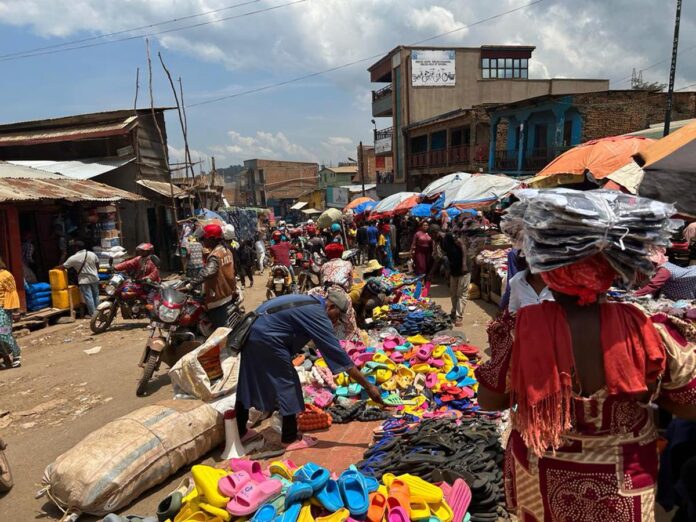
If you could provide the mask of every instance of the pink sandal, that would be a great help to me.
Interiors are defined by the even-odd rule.
[[[245,485],[251,481],[251,476],[245,471],[239,471],[223,477],[218,481],[218,490],[223,496],[231,498],[235,496]]]
[[[249,482],[227,505],[227,511],[235,516],[241,517],[249,515],[257,511],[260,506],[275,498],[281,493],[282,487],[282,482],[275,479],[269,479],[259,483]]]
[[[294,442],[286,446],[286,451],[293,451],[311,448],[317,445],[318,441],[316,438],[307,435],[303,435],[302,439]]]
[[[253,461],[246,459],[230,459],[230,468],[235,472],[246,472],[253,481],[258,482],[263,482],[267,480],[267,476],[263,471],[261,465],[258,461]]]

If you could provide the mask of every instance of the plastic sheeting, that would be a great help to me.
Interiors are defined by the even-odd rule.
[[[600,180],[633,161],[633,155],[650,145],[655,140],[632,136],[616,136],[590,141],[570,149],[553,160],[533,178],[526,181],[527,184],[536,188],[547,188],[565,184],[582,183],[588,175],[596,180]]]

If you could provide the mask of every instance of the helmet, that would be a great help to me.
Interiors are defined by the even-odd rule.
[[[284,228],[286,226],[286,222],[284,220],[280,220],[278,223],[278,227],[280,228]]]
[[[224,239],[230,241],[234,239],[235,235],[235,230],[234,226],[230,224],[225,224],[222,230],[222,234]]]
[[[154,246],[150,243],[140,243],[136,248],[136,255],[151,255],[154,251]]]
[[[208,224],[203,229],[203,239],[222,239],[223,235],[222,228],[220,225],[214,224]]]
[[[314,220],[310,219],[307,222],[308,225],[312,225],[314,224]]]
[[[337,223],[333,223],[331,226],[331,232],[335,233],[340,231],[341,229],[340,225]]]
[[[282,237],[282,235],[280,231],[279,230],[275,230],[272,235],[272,239],[276,241],[280,241]]]
[[[301,229],[297,228],[293,228],[295,229],[291,229],[290,232],[291,237],[295,238],[300,237],[301,233]]]

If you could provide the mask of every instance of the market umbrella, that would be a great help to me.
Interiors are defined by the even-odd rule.
[[[590,141],[572,148],[559,156],[551,162],[533,178],[526,181],[527,184],[536,188],[548,188],[568,184],[581,183],[587,180],[601,180],[617,170],[633,161],[632,157],[651,144],[655,140],[634,136],[616,136]]]
[[[486,174],[475,174],[448,189],[444,193],[444,207],[456,206],[462,208],[467,208],[478,207],[491,204],[501,199],[509,194],[520,186],[521,181],[505,176]]]
[[[353,210],[358,206],[364,203],[369,202],[374,202],[374,199],[373,199],[369,197],[358,197],[347,204],[344,208],[344,212],[348,210]]]
[[[387,197],[378,202],[376,206],[372,209],[370,217],[372,219],[377,219],[390,216],[398,204],[411,197],[418,194],[414,192],[398,192]]]
[[[424,198],[429,198],[441,193],[467,179],[473,175],[462,172],[457,172],[442,177],[430,183],[421,193]]]
[[[410,212],[412,208],[419,204],[422,198],[419,194],[414,194],[401,202],[395,207],[393,213],[396,214],[406,214]]]
[[[675,204],[680,213],[696,216],[696,192],[694,188],[696,184],[696,121],[643,148],[636,156],[636,163],[642,167],[644,174],[639,189],[639,195]]]
[[[355,215],[359,215],[369,211],[373,209],[378,203],[374,201],[366,201],[362,203],[352,208],[352,210]]]
[[[334,223],[340,222],[342,218],[342,213],[339,209],[333,208],[329,208],[321,214],[317,220],[317,225],[321,228],[328,228]]]
[[[410,211],[410,215],[414,217],[427,218],[431,217],[432,213],[432,209],[433,205],[426,203],[421,203],[414,206]]]

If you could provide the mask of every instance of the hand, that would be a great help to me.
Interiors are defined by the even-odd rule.
[[[368,384],[366,387],[366,391],[371,400],[383,407],[387,406],[382,399],[381,394],[379,390],[376,386],[372,384]]]

